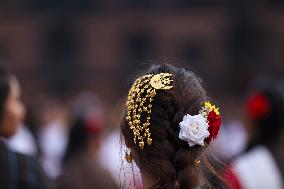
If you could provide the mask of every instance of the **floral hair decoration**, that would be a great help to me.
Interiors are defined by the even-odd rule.
[[[220,128],[221,122],[221,117],[219,112],[219,108],[217,108],[209,102],[207,101],[197,115],[190,115],[188,114],[184,116],[182,121],[179,124],[180,127],[179,138],[184,141],[187,141],[190,147],[197,145],[199,145],[204,146],[204,142],[205,142],[209,144],[211,140],[216,138],[218,134]]]
[[[152,103],[155,97],[158,90],[168,90],[173,88],[172,84],[172,74],[168,73],[161,73],[157,74],[148,74],[140,77],[136,79],[129,91],[127,100],[126,105],[127,112],[126,113],[126,120],[132,132],[134,137],[133,139],[135,144],[139,144],[140,149],[143,149],[145,147],[145,143],[150,146],[152,143],[150,128],[150,124],[152,109]],[[192,115],[185,115],[182,122],[180,122],[180,130],[179,137],[180,139],[188,142],[189,146],[193,146],[197,144],[204,145],[204,139],[208,144],[211,140],[216,138],[220,127],[221,121],[219,110],[213,105],[209,102],[205,102],[204,106],[203,106],[198,115],[190,116]]]
[[[246,108],[247,114],[248,114],[250,118],[257,120],[261,119],[267,116],[269,116],[268,115],[270,111],[270,105],[269,101],[265,95],[265,94],[259,92],[251,96],[248,100],[246,104]]]

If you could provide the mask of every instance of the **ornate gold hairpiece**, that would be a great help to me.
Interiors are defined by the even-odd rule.
[[[151,116],[152,106],[152,102],[156,94],[156,90],[167,90],[173,88],[170,84],[173,80],[169,78],[173,75],[169,73],[161,73],[157,74],[149,74],[138,78],[133,84],[129,91],[126,105],[127,111],[126,119],[134,135],[134,143],[136,144],[138,139],[140,149],[144,149],[144,139],[147,139],[147,144],[150,145],[152,144],[151,134],[149,129]],[[143,119],[142,117],[143,114]]]

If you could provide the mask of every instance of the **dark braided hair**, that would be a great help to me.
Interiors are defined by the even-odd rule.
[[[133,135],[124,117],[121,124],[121,130],[126,142],[127,146],[131,148],[131,152],[135,155],[135,160],[142,173],[145,173],[158,181],[157,185],[162,186],[159,188],[170,189],[189,189],[194,187],[200,185],[200,181],[199,166],[195,166],[195,160],[200,159],[203,157],[202,153],[206,147],[207,143],[205,146],[197,146],[189,147],[188,143],[179,139],[178,135],[180,130],[179,124],[182,120],[184,115],[188,114],[193,115],[198,114],[203,104],[208,98],[201,79],[192,71],[188,71],[183,68],[178,68],[168,64],[159,64],[155,65],[152,65],[144,72],[140,75],[149,74],[156,74],[165,72],[173,74],[172,78],[173,82],[172,85],[174,86],[172,90],[162,90],[158,91],[156,97],[154,98],[151,118],[150,132],[151,130],[153,142],[151,146],[146,145],[142,151],[139,146],[134,144]],[[212,174],[208,175],[212,178]]]

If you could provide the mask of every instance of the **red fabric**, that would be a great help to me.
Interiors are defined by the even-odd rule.
[[[237,177],[232,169],[232,168],[229,167],[225,169],[224,174],[224,178],[229,186],[229,189],[244,189],[241,186],[241,184]]]

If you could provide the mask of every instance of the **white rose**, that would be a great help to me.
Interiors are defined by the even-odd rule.
[[[197,144],[203,146],[204,146],[204,139],[206,139],[210,134],[208,130],[208,123],[206,122],[206,118],[201,114],[196,115],[192,116],[188,114],[183,117],[183,121],[179,123],[180,129],[179,138],[184,141],[187,141],[190,147],[195,145]]]

